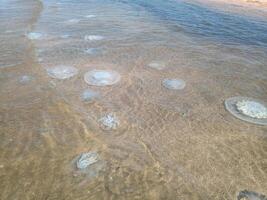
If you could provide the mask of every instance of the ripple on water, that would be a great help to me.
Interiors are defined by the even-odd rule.
[[[87,50],[86,48],[84,52],[89,55],[95,55],[103,53],[101,52],[103,51],[99,48],[88,48]]]
[[[167,88],[167,89],[176,90],[180,90],[184,89],[186,85],[185,81],[184,81],[180,79],[164,79],[162,82],[163,86]]]
[[[85,18],[95,18],[97,16],[95,15],[91,15],[93,14],[89,15],[86,15]]]
[[[120,123],[118,118],[117,118],[115,114],[110,113],[108,114],[107,114],[103,117],[99,119],[100,126],[103,130],[107,131],[116,130],[119,126]]]
[[[63,80],[63,79],[67,79],[72,77],[78,74],[78,69],[72,66],[58,65],[60,66],[56,66],[52,68],[47,69],[47,72],[50,77]]]
[[[93,70],[88,72],[84,75],[84,79],[87,84],[97,86],[106,86],[115,84],[119,82],[121,78],[120,74],[118,72],[109,70]]]
[[[225,108],[233,115],[237,118],[242,120],[248,122],[261,125],[267,125],[267,104],[258,100],[252,98],[246,97],[233,97],[226,100],[225,101]]]

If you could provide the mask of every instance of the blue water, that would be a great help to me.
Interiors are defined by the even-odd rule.
[[[227,13],[198,5],[193,4],[180,1],[165,0],[152,0],[148,1],[144,0],[117,0],[120,2],[134,6],[137,9],[144,9],[152,14],[160,20],[172,25],[170,27],[177,31],[182,30],[196,37],[205,37],[210,39],[219,40],[225,43],[236,43],[250,45],[267,46],[267,21],[263,21],[250,17]]]

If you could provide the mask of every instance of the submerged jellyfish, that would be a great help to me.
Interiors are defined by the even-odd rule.
[[[117,117],[113,114],[108,114],[106,115],[100,119],[99,118],[100,126],[103,130],[108,131],[117,129],[119,125],[119,121]]]
[[[84,79],[87,84],[97,86],[106,86],[115,84],[120,81],[120,74],[115,71],[103,70],[93,70],[88,72],[84,75]]]
[[[34,32],[30,32],[32,33],[28,33],[27,36],[30,40],[37,40],[42,38],[43,36],[43,34],[42,33]]]
[[[28,75],[24,75],[20,77],[19,81],[21,84],[25,84],[31,82],[33,79],[33,77]]]
[[[74,76],[78,73],[78,69],[75,69],[77,68],[71,66],[59,65],[60,66],[56,66],[52,68],[48,69],[47,70],[48,75],[52,77],[52,78],[61,79],[66,79],[70,78]]]
[[[240,191],[237,197],[237,200],[267,200],[267,197],[265,195],[256,193],[256,192],[245,190],[241,191]]]
[[[263,102],[250,98],[246,97],[233,97],[226,100],[225,101],[225,106],[228,111],[232,114],[239,119],[249,122],[262,125],[267,125],[267,105]]]
[[[150,63],[149,62],[148,67],[159,70],[163,70],[166,66],[164,62],[156,61],[154,61]]]
[[[99,98],[100,94],[99,96],[99,93],[88,89],[86,90],[82,93],[81,98],[83,101],[88,102],[92,101],[98,98]]]
[[[180,79],[164,79],[162,83],[164,87],[165,87],[172,90],[180,90],[184,89],[184,88],[186,85],[185,81],[184,81]]]
[[[102,52],[100,48],[89,48],[84,51],[85,53],[90,55],[94,55],[98,54]]]
[[[97,41],[102,40],[105,38],[103,36],[97,35],[86,35],[85,37],[84,35],[84,40],[89,41]]]
[[[96,15],[86,15],[85,18],[92,18],[96,17]]]
[[[97,153],[98,152],[88,152],[86,153],[82,153],[78,160],[77,159],[76,165],[78,169],[83,170],[87,168],[93,164],[97,162],[98,162],[99,158],[99,157]]]
[[[82,20],[78,19],[72,19],[65,21],[70,24],[73,24],[78,23]]]

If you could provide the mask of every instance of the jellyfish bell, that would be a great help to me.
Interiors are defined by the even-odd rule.
[[[41,33],[36,32],[32,32],[27,34],[28,39],[33,40],[37,40],[42,39],[44,35]]]
[[[99,98],[100,97],[99,93],[92,90],[86,89],[88,90],[84,90],[81,96],[81,99],[85,102],[90,102]]]
[[[75,24],[80,22],[82,20],[78,19],[69,19],[71,20],[67,20],[66,23],[71,24]]]
[[[100,35],[85,35],[84,38],[85,41],[99,41],[104,39],[104,37]]]
[[[158,70],[162,70],[166,68],[166,66],[164,62],[158,61],[154,61],[150,63],[149,62],[148,67]]]
[[[93,14],[89,15],[86,15],[85,18],[93,18],[97,16],[95,15],[91,15]]]
[[[47,72],[50,77],[63,80],[66,79],[70,78],[78,74],[78,69],[72,66],[61,65],[57,65],[59,66],[56,66],[52,68],[47,69]]]
[[[118,127],[120,123],[119,120],[114,114],[110,113],[111,114],[107,114],[103,117],[99,119],[100,126],[103,130],[107,131],[116,130]]]
[[[252,98],[246,97],[233,97],[225,100],[225,108],[233,115],[237,118],[251,123],[262,125],[267,125],[267,104],[258,100]]]
[[[98,162],[99,158],[98,154],[96,153],[98,152],[85,152],[87,153],[82,153],[78,159],[76,163],[76,165],[77,169],[82,170],[86,169],[87,168],[97,162]]]
[[[100,48],[87,48],[89,49],[85,49],[84,51],[86,54],[93,55],[100,54],[102,52]]]
[[[26,84],[32,81],[33,79],[33,77],[28,75],[24,75],[19,78],[19,83],[24,84]]]
[[[184,89],[186,85],[185,81],[184,81],[181,79],[164,79],[162,82],[163,86],[168,89],[175,90],[180,90]]]
[[[105,70],[93,70],[88,72],[84,75],[84,79],[87,84],[97,86],[107,86],[115,84],[119,82],[121,78],[120,74],[119,73],[115,71]]]

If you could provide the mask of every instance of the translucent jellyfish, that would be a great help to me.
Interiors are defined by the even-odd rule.
[[[81,96],[81,99],[86,102],[90,102],[99,98],[100,97],[99,93],[88,89],[84,91]]]
[[[103,51],[99,48],[89,48],[84,51],[86,54],[93,55],[99,54]]]
[[[96,17],[96,15],[86,15],[85,18],[92,18]]]
[[[66,23],[71,24],[75,24],[80,22],[82,20],[78,19],[69,19],[71,20],[67,20]]]
[[[42,38],[43,36],[43,34],[42,33],[34,32],[30,32],[32,33],[28,33],[27,36],[30,40],[37,40]]]
[[[77,159],[76,165],[78,169],[83,170],[87,168],[97,162],[98,162],[99,158],[98,154],[96,153],[98,152],[88,152],[86,153],[82,153],[78,160]]]
[[[97,41],[102,40],[105,38],[103,36],[97,35],[86,35],[85,37],[84,35],[84,40],[89,41]]]
[[[244,191],[240,191],[237,197],[237,200],[267,200],[267,197],[265,195],[254,192],[253,191],[243,190]]]
[[[24,75],[19,78],[19,82],[22,84],[26,84],[32,81],[33,79],[33,77],[28,75]]]
[[[77,68],[71,66],[59,65],[60,66],[56,66],[52,68],[47,69],[47,71],[48,75],[52,77],[52,78],[61,79],[61,80],[70,78],[76,75],[77,73],[78,75],[78,69],[75,69]]]
[[[118,119],[114,114],[111,113],[106,115],[105,116],[100,119],[99,118],[100,127],[104,130],[106,131],[115,130],[117,129],[120,123]]]
[[[154,61],[150,63],[149,62],[148,67],[159,70],[162,70],[166,68],[166,66],[164,62],[156,61]]]
[[[84,79],[87,84],[97,86],[106,86],[115,84],[120,81],[121,77],[120,78],[120,74],[115,71],[103,70],[93,70],[88,72],[84,75]]]
[[[251,123],[262,125],[267,125],[267,107],[266,103],[256,100],[252,98],[244,97],[233,97],[226,100],[225,101],[225,108],[233,115],[237,118]]]
[[[162,83],[164,87],[165,87],[172,90],[180,90],[184,89],[184,88],[186,85],[185,81],[184,81],[180,79],[164,79]]]
[[[63,34],[65,35],[61,35],[60,38],[65,39],[69,38],[71,36],[68,34]]]

